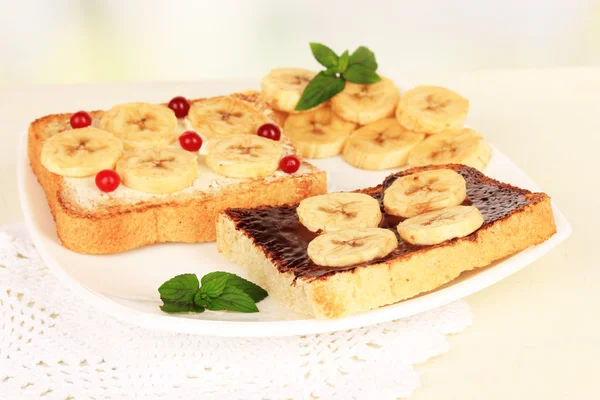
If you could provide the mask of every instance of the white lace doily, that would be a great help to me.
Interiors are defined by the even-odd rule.
[[[158,332],[124,324],[90,307],[62,286],[43,263],[22,226],[0,229],[0,399],[7,399],[98,399],[279,399],[393,399],[409,396],[419,383],[419,377],[413,366],[450,349],[444,335],[463,331],[472,322],[468,304],[460,301],[416,316],[376,326],[329,334],[279,338],[220,338]]]

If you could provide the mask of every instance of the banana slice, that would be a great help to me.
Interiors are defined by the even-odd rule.
[[[290,114],[287,118],[284,125],[284,134],[288,136],[300,155],[309,158],[323,158],[332,157],[338,155],[341,151],[347,138],[356,127],[354,123],[346,121],[338,117],[329,107],[325,107],[298,114]]]
[[[371,84],[365,85],[347,82],[343,91],[331,99],[331,106],[334,112],[346,120],[363,125],[391,116],[393,116],[400,98],[399,90],[395,84],[390,80],[383,77],[381,81]]]
[[[426,139],[411,151],[408,158],[408,163],[412,166],[436,165],[453,163],[464,164],[482,171],[489,162],[492,154],[492,149],[481,136],[471,129],[464,128],[457,131],[451,131],[431,136]]]
[[[386,118],[369,124],[358,129],[351,134],[345,144],[342,155],[346,162],[358,168],[369,170],[381,170],[403,166],[407,163],[408,157],[411,150],[424,140],[425,134],[412,132],[407,130],[400,125],[395,118]]]
[[[354,265],[370,261],[384,257],[398,247],[398,241],[396,236],[391,230],[379,228],[366,228],[364,229],[348,229],[343,231],[323,234],[317,237],[310,242],[307,249],[308,255],[314,263],[321,266],[340,267]]]
[[[275,124],[276,124],[282,128],[284,124],[286,119],[287,119],[288,113],[280,111],[273,109],[272,112],[271,118]]]
[[[458,129],[463,127],[469,108],[469,101],[456,93],[442,87],[430,86],[419,86],[404,93],[401,98],[396,112],[396,116],[401,125],[410,130],[432,134],[438,133],[452,129]]]
[[[283,155],[283,148],[281,142],[268,139],[255,135],[235,134],[213,140],[209,142],[208,153],[206,157],[206,162],[207,166],[217,173],[228,177],[239,178],[254,178],[268,176],[275,172],[278,168],[280,160]]]
[[[41,164],[51,172],[66,177],[84,177],[94,175],[104,169],[112,169],[122,153],[123,147],[122,141],[110,133],[91,127],[66,131],[55,135],[45,141],[41,153]]]
[[[188,117],[194,129],[209,138],[219,137],[234,134],[256,134],[259,126],[269,121],[264,113],[253,105],[245,101],[229,96],[225,96],[206,99],[194,102],[191,107],[189,112]]]
[[[290,113],[295,112],[295,108],[304,90],[310,81],[316,76],[316,72],[299,68],[281,68],[270,71],[263,79],[261,85],[262,95],[265,100],[271,104],[271,106],[277,110]]]
[[[458,238],[466,236],[472,233],[481,227],[484,222],[484,218],[480,212],[476,207],[459,205],[453,207],[432,211],[407,219],[399,224],[397,228],[401,238],[406,242],[417,245],[435,245],[454,238]]]
[[[326,232],[338,231],[351,228],[366,228],[377,227],[381,221],[382,215],[378,201],[369,195],[360,193],[329,193],[308,198],[301,201],[297,209],[297,213],[300,221],[307,229],[313,232],[321,231]]]
[[[148,193],[159,194],[164,194],[176,192],[191,186],[197,175],[197,169],[198,160],[196,155],[184,150],[173,148],[143,148],[127,152],[117,163],[116,170],[120,175],[122,183],[129,188]]]
[[[404,176],[399,178],[385,191],[383,202],[386,211],[390,214],[406,218],[410,218],[429,211],[459,205],[466,199],[466,183],[463,177],[455,171],[447,169],[437,169]]]
[[[177,119],[173,111],[166,106],[146,103],[129,103],[115,106],[103,114],[99,124],[99,128],[112,133],[123,140],[126,149],[130,149],[148,147],[166,147],[175,141],[178,137],[177,130]]]

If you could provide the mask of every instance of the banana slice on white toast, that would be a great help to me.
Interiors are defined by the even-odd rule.
[[[271,175],[278,169],[280,160],[283,155],[283,147],[281,142],[268,139],[256,135],[234,134],[220,138],[211,140],[208,147],[208,153],[205,160],[208,167],[217,173],[228,177],[237,178],[257,178]]]
[[[332,98],[331,102],[331,106],[334,112],[346,120],[363,125],[388,117],[393,116],[398,104],[400,97],[399,90],[393,81],[383,77],[381,81],[371,84],[358,84],[350,82],[346,82],[344,90]]]
[[[398,225],[397,229],[400,236],[406,242],[416,245],[435,245],[451,239],[464,237],[474,232],[482,226],[484,222],[484,218],[478,209],[473,206],[464,206],[461,205],[428,212],[405,220]]]
[[[208,138],[212,138],[236,134],[256,134],[259,127],[269,121],[264,113],[253,105],[245,101],[229,96],[224,96],[200,100],[193,103],[189,111],[188,116],[191,124],[196,131],[204,135]]]
[[[122,140],[126,149],[142,148],[149,147],[167,147],[178,138],[177,127],[178,121],[173,111],[166,106],[146,103],[128,103],[115,106],[103,114],[100,120],[99,128],[112,133]]]
[[[122,183],[129,188],[148,193],[159,194],[165,194],[177,192],[191,186],[197,175],[198,158],[196,154],[184,150],[173,148],[142,148],[126,152],[116,165],[116,171],[120,175]]]
[[[312,71],[300,68],[279,68],[271,71],[263,78],[261,85],[261,94],[264,100],[266,101],[275,109],[283,112],[292,113],[296,112],[295,108],[309,82],[318,74]]]
[[[403,93],[396,111],[396,116],[401,125],[408,129],[413,131],[434,134],[453,129],[458,129],[463,127],[469,108],[469,101],[456,93],[445,88],[434,86],[419,86]]]
[[[45,141],[41,153],[41,164],[51,172],[66,177],[81,177],[92,176],[104,169],[112,169],[123,152],[123,144],[117,137],[105,131],[91,127],[66,131],[55,135]]]
[[[400,177],[384,192],[383,203],[386,211],[390,214],[406,218],[413,217],[434,210],[460,205],[466,199],[466,183],[463,177],[455,171],[447,169],[437,169],[412,174]]]
[[[412,166],[418,166],[448,164],[453,163],[463,164],[475,168],[479,170],[483,170],[490,160],[492,155],[492,150],[489,144],[481,136],[471,129],[464,128],[456,131],[451,131],[430,136],[413,149],[410,153],[408,159],[408,163]]]
[[[398,244],[396,235],[391,231],[387,229],[377,228],[365,228],[363,229],[348,229],[343,231],[323,234],[317,237],[310,242],[307,249],[308,255],[314,263],[321,266],[340,267],[354,265],[374,260],[379,258],[384,257],[397,248]]]
[[[425,139],[425,134],[412,132],[407,130],[400,125],[395,118],[386,118],[366,125],[358,129],[351,134],[345,143],[342,154],[345,161],[357,168],[369,170],[381,170],[399,167],[405,165],[407,162],[409,154],[415,147]]]
[[[287,118],[284,125],[284,134],[289,137],[292,143],[300,155],[307,158],[326,158],[338,155],[341,151],[347,138],[356,128],[356,124],[346,121],[338,116],[328,107],[324,107],[297,114],[290,114]]]
[[[301,201],[297,209],[297,213],[300,221],[307,229],[313,232],[329,232],[338,231],[351,228],[366,228],[377,227],[381,221],[382,215],[380,209],[379,202],[369,195],[360,193],[329,193],[308,198]]]

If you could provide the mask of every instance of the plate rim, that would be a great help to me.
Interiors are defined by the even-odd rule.
[[[23,213],[26,227],[36,248],[44,262],[54,273],[59,281],[90,305],[123,322],[144,328],[153,330],[210,336],[233,337],[280,337],[327,333],[369,326],[403,318],[433,309],[461,299],[488,287],[519,271],[543,256],[571,235],[573,228],[553,201],[552,208],[558,231],[549,239],[541,244],[522,251],[512,256],[520,256],[519,262],[509,264],[499,264],[463,281],[418,297],[355,315],[333,320],[319,320],[312,318],[297,320],[265,321],[225,321],[193,319],[171,315],[152,314],[130,308],[88,288],[70,276],[47,251],[40,233],[36,226],[27,190],[28,173],[35,177],[31,169],[27,149],[28,133],[26,130],[19,140],[17,174],[19,200]],[[527,178],[536,191],[542,191],[526,174],[498,149],[492,145],[493,151],[509,160],[520,173]],[[533,248],[537,251],[527,252]]]

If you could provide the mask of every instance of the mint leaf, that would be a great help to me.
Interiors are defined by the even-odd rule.
[[[322,71],[322,74],[328,76],[334,76],[338,73],[340,73],[340,71],[338,67],[336,66],[328,68],[324,71]]]
[[[231,286],[241,290],[250,296],[254,302],[258,302],[262,300],[268,296],[267,291],[252,282],[231,273],[223,272],[217,271],[219,272],[213,272],[206,275],[201,279],[202,287],[210,281],[223,276],[227,276],[227,286]]]
[[[240,290],[249,295],[252,300],[256,303],[262,300],[268,296],[267,291],[255,284],[245,279],[233,274],[232,273],[229,277],[227,284]]]
[[[361,65],[373,71],[376,71],[378,67],[375,57],[374,53],[365,46],[360,46],[350,55],[349,64],[352,65]]]
[[[345,86],[345,80],[340,77],[326,75],[322,72],[321,72],[315,76],[311,82],[309,82],[295,108],[298,111],[308,110],[328,100],[343,90]]]
[[[205,308],[209,306],[212,300],[207,294],[205,294],[197,293],[194,298],[194,304],[201,307],[205,307]]]
[[[175,302],[167,302],[160,307],[163,312],[170,313],[179,313],[192,312],[199,313],[204,312],[205,308],[194,304],[187,304]]]
[[[243,312],[247,313],[258,312],[258,309],[255,303],[250,296],[238,288],[231,286],[227,286],[221,295],[217,298],[213,299],[207,308],[214,311],[222,310]]]
[[[315,43],[310,43],[310,47],[313,55],[320,64],[328,68],[333,67],[338,65],[338,57],[335,52],[331,49],[323,44]]]
[[[268,294],[264,289],[249,281],[234,274],[218,271],[204,275],[201,280],[202,287],[195,274],[185,274],[177,276],[166,282],[158,289],[164,304],[160,307],[163,312],[170,313],[203,312],[207,309],[214,310],[224,310],[244,312],[258,312],[255,302],[263,300]]]
[[[161,298],[165,303],[169,302],[188,303],[193,304],[195,295],[199,288],[199,281],[195,274],[182,274],[184,275],[179,275],[162,284],[158,289]]]
[[[210,281],[219,278],[223,276],[234,275],[227,272],[221,271],[214,271],[216,272],[211,272],[205,275],[201,278],[201,284],[204,285],[206,284]]]
[[[362,65],[354,64],[355,65],[350,65],[346,71],[343,75],[345,79],[351,82],[359,84],[370,84],[381,81],[381,79],[377,73],[370,69]]]
[[[205,279],[205,277],[202,278],[202,284],[199,294],[204,295],[212,299],[220,296],[223,291],[227,285],[228,281],[228,277],[226,274],[222,274],[211,279]]]
[[[349,61],[349,54],[347,50],[340,56],[338,64],[338,68],[341,73],[343,73],[347,70]]]

